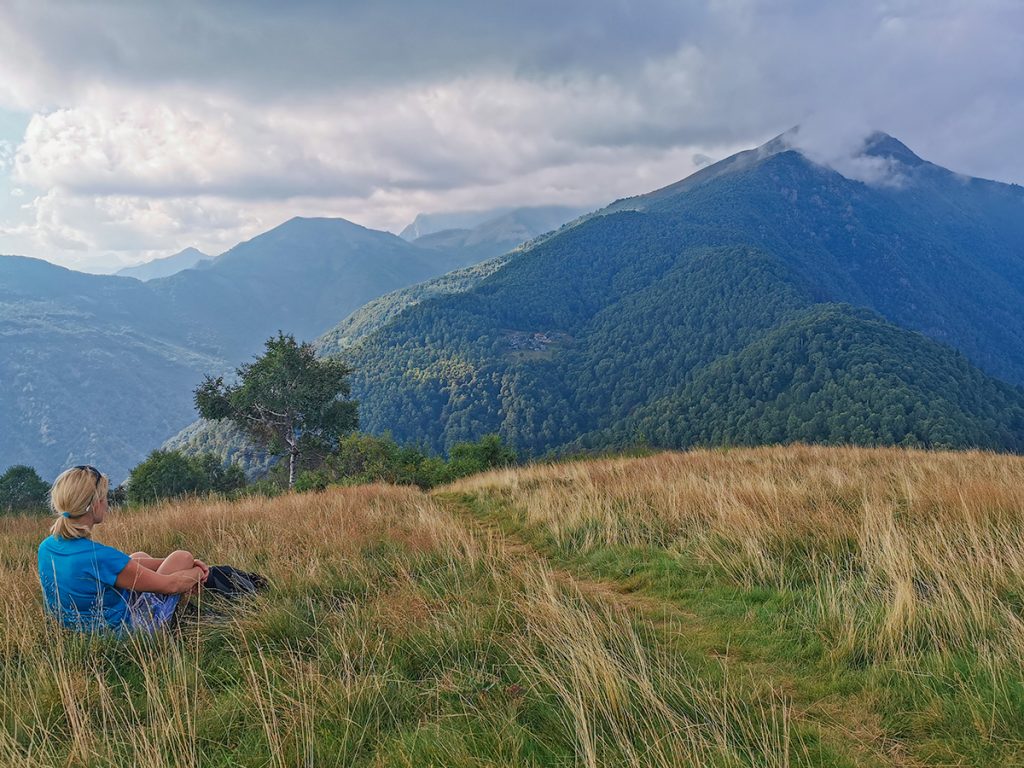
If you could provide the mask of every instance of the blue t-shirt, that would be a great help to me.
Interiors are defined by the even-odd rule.
[[[51,535],[42,541],[38,550],[39,575],[47,610],[60,619],[66,627],[89,630],[106,627],[121,629],[128,620],[128,598],[131,591],[114,587],[117,576],[131,560],[128,554],[86,538],[70,539]]]

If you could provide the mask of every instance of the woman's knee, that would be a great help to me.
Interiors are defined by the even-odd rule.
[[[150,559],[151,557],[149,554],[143,551],[139,551],[131,554],[130,557],[132,559]]]
[[[158,570],[165,572],[183,570],[192,567],[194,560],[192,553],[185,550],[175,550],[166,557]]]

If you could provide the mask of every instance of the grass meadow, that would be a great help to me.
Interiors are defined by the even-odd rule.
[[[34,552],[49,523],[37,517],[0,517],[0,766],[1024,766],[1024,458],[984,453],[792,446],[674,453],[531,466],[478,475],[432,492],[378,485],[228,502],[198,499],[111,513],[96,538],[126,551],[188,549],[212,563],[228,563],[268,575],[271,591],[228,610],[199,600],[199,617],[169,631],[126,639],[68,634],[43,618]]]

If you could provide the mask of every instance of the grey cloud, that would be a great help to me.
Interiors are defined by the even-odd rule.
[[[551,114],[551,131],[565,130],[565,140],[583,145],[672,147],[687,143],[754,141],[825,111],[843,114],[904,136],[929,151],[931,141],[942,152],[953,143],[942,131],[959,132],[985,99],[1021,118],[1021,82],[1024,77],[1024,5],[1017,0],[877,0],[873,2],[718,0],[696,3],[673,0],[568,0],[486,4],[462,0],[349,2],[268,2],[183,0],[175,3],[69,2],[55,12],[53,4],[16,0],[0,12],[0,27],[18,50],[2,78],[27,78],[35,93],[76,100],[93,83],[227,93],[251,104],[323,101],[338,92],[376,92],[488,76],[544,82],[554,86],[587,81],[617,103],[596,113]],[[982,161],[967,145],[940,159]]]
[[[800,122],[808,149],[836,164],[873,128],[894,134],[925,158],[967,174],[1024,182],[1024,159],[1017,134],[1024,117],[1024,4],[1016,0],[887,0],[842,2],[733,0],[628,2],[624,0],[499,3],[441,2],[178,2],[174,3],[68,2],[61,5],[15,0],[0,7],[0,100],[38,110],[37,127],[66,120],[66,130],[23,143],[15,172],[28,187],[64,190],[66,197],[134,196],[179,211],[178,199],[202,195],[268,217],[276,200],[291,213],[300,199],[371,225],[402,224],[418,211],[543,203],[596,204],[672,182],[712,157],[765,140]],[[231,152],[229,163],[217,143],[190,150],[187,132],[165,136],[168,121],[145,110],[154,104],[218,137]],[[851,167],[846,172],[885,178],[885,168]],[[134,123],[122,102],[145,102]],[[217,219],[198,218],[193,226],[218,226]],[[233,233],[257,221],[223,225]],[[183,231],[183,246],[202,238]],[[59,106],[82,114],[56,115]],[[189,160],[209,156],[209,167]]]
[[[458,0],[350,2],[270,2],[181,0],[175,3],[69,2],[57,7],[32,0],[6,3],[1,24],[28,42],[36,66],[76,86],[95,80],[133,84],[197,84],[258,98],[279,98],[329,88],[360,88],[492,72],[529,76],[574,70],[619,72],[676,49],[682,39],[698,34],[709,12],[697,6],[664,0],[643,3],[570,0],[483,4]]]

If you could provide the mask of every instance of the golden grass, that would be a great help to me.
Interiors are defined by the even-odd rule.
[[[555,585],[545,567],[510,556],[499,541],[481,543],[432,498],[414,489],[368,486],[239,501],[191,500],[112,514],[96,538],[126,551],[145,550],[156,556],[183,547],[208,560],[263,572],[274,585],[268,594],[234,610],[225,624],[189,624],[178,630],[120,640],[69,634],[43,619],[34,550],[46,531],[47,521],[29,517],[0,518],[0,617],[0,766],[411,765],[422,752],[437,764],[520,764],[519,749],[569,751],[578,765],[787,765],[791,743],[788,704],[773,691],[752,698],[739,687],[723,689],[705,686],[647,636],[644,626],[624,611]]]
[[[108,639],[76,637],[43,620],[40,591],[35,570],[35,549],[47,526],[37,517],[0,518],[0,578],[7,587],[2,598],[3,625],[0,643],[0,765],[86,764],[117,755],[138,765],[198,765],[197,723],[214,700],[199,665],[203,628],[196,625],[181,634],[134,637],[122,643]],[[322,494],[248,499],[242,502],[190,500],[114,515],[97,532],[97,538],[126,551],[145,550],[157,555],[184,547],[213,561],[261,571],[283,590],[327,589],[342,572],[360,569],[362,548],[386,538],[411,552],[443,548],[453,557],[471,558],[472,541],[442,523],[439,510],[420,493],[409,489],[369,486]],[[314,686],[310,677],[290,676],[285,699],[279,699],[270,671],[283,665],[291,671],[306,669],[289,652],[269,658],[262,646],[267,625],[275,620],[275,605],[268,597],[235,612],[228,630],[232,652],[245,676],[237,682],[247,693],[248,713],[263,725],[268,755],[282,765],[286,738],[309,741],[309,706],[283,707],[303,700]],[[127,696],[116,678],[123,668],[141,678],[141,695]],[[297,723],[279,719],[282,707],[298,716]],[[358,696],[360,682],[351,691]],[[330,633],[330,620],[322,628]]]
[[[274,585],[268,594],[232,610],[227,620],[122,641],[65,633],[43,618],[34,552],[49,523],[29,516],[0,518],[0,766],[133,765],[137,766],[514,765],[555,762],[585,766],[777,766],[830,763],[805,745],[807,700],[797,708],[773,681],[735,675],[725,660],[690,669],[665,638],[690,631],[684,612],[667,612],[654,624],[606,591],[581,587],[523,547],[484,533],[451,512],[442,494],[454,491],[496,501],[570,558],[622,547],[647,548],[747,589],[799,595],[786,619],[820,640],[836,669],[854,663],[925,682],[935,678],[923,660],[971,658],[970,673],[942,677],[945,700],[919,699],[965,711],[970,736],[993,754],[1013,754],[1014,700],[1010,685],[1024,670],[1024,458],[1003,455],[797,446],[683,453],[517,468],[464,479],[436,495],[382,485],[238,501],[190,500],[112,514],[97,538],[126,551],[189,549],[205,559],[265,573]],[[884,709],[889,691],[881,678],[862,698]],[[838,728],[829,745],[861,737]],[[874,719],[878,743],[893,741]],[[963,741],[944,757],[959,763]]]
[[[584,553],[610,545],[663,548],[720,567],[740,584],[784,588],[811,584],[817,592],[815,625],[828,625],[840,653],[909,658],[924,650],[988,649],[990,653],[1020,660],[1024,655],[1024,458],[980,452],[927,452],[910,450],[792,446],[666,453],[646,458],[621,458],[510,469],[467,478],[453,485],[452,490],[497,496],[520,512],[524,523],[545,532],[568,553]]]

